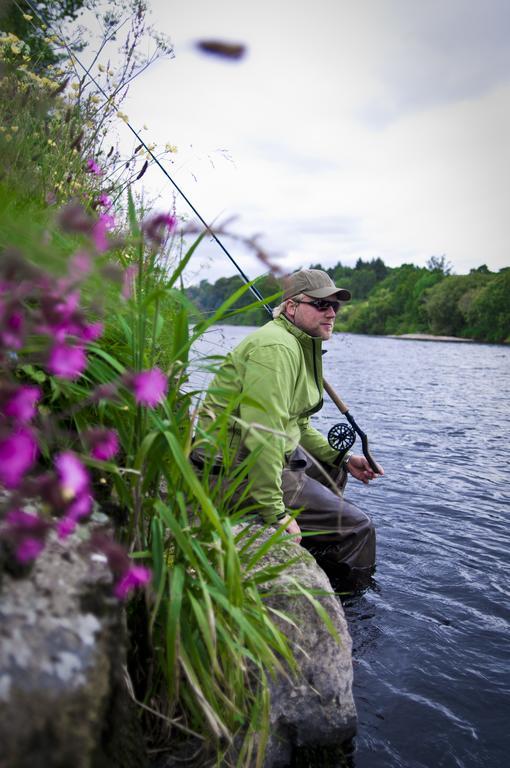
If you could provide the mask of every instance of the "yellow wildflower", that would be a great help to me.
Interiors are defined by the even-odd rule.
[[[104,73],[106,70],[103,64],[98,64],[98,68],[99,72]]]
[[[101,98],[99,96],[95,95],[91,95],[90,98],[90,102],[95,104],[100,102],[101,100]]]
[[[124,113],[120,111],[119,110],[116,114],[117,117],[127,123],[129,120],[128,116]]]
[[[20,54],[21,52],[21,47],[15,44],[12,44],[11,47],[11,52],[16,55]]]
[[[11,131],[14,133],[18,131],[18,126],[14,125],[12,126],[11,127]]]
[[[5,140],[9,142],[10,140],[11,142],[12,136],[10,134],[6,133],[5,136]]]
[[[28,14],[23,14],[23,18],[27,21],[32,21],[33,17],[32,15]]]
[[[80,88],[80,84],[75,82],[74,81],[71,85],[71,88],[76,91],[78,91]]]
[[[174,153],[178,152],[178,147],[175,145],[168,143],[166,144],[165,145],[165,151],[169,152],[170,153]]]

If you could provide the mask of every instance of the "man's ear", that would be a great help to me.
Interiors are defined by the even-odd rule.
[[[294,319],[295,314],[297,306],[291,299],[290,299],[286,301],[285,310],[284,310],[287,317],[291,318],[289,319]]]

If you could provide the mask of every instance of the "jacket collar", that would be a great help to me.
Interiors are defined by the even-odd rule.
[[[282,314],[277,317],[273,322],[280,326],[285,328],[285,329],[299,340],[301,344],[312,347],[312,349],[316,350],[318,345],[319,349],[322,347],[322,340],[318,337],[313,337],[311,336],[303,330],[299,328],[284,315]]]

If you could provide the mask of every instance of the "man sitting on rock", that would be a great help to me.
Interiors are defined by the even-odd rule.
[[[230,443],[240,458],[256,450],[257,458],[249,472],[250,497],[258,506],[257,512],[264,521],[282,526],[300,542],[302,530],[315,533],[302,541],[314,551],[321,548],[329,565],[354,579],[368,575],[375,565],[375,530],[369,517],[342,496],[348,473],[365,484],[384,472],[375,473],[364,456],[340,453],[331,447],[323,435],[310,425],[310,416],[320,410],[323,404],[322,343],[331,337],[336,314],[343,302],[350,301],[351,292],[337,287],[324,270],[310,269],[296,272],[287,279],[282,302],[273,312],[273,320],[251,333],[225,358],[206,395],[201,418],[201,427],[209,429],[211,417],[223,411],[235,397],[240,403],[231,420]],[[198,451],[193,451],[192,458],[198,465],[202,461]],[[287,511],[301,509],[296,520]]]

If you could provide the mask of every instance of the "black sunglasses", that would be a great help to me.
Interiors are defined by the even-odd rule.
[[[341,301],[322,299],[316,299],[309,301],[305,301],[293,299],[294,303],[299,304],[305,304],[313,306],[316,309],[321,312],[325,312],[330,308],[332,308],[336,314],[341,307]]]

